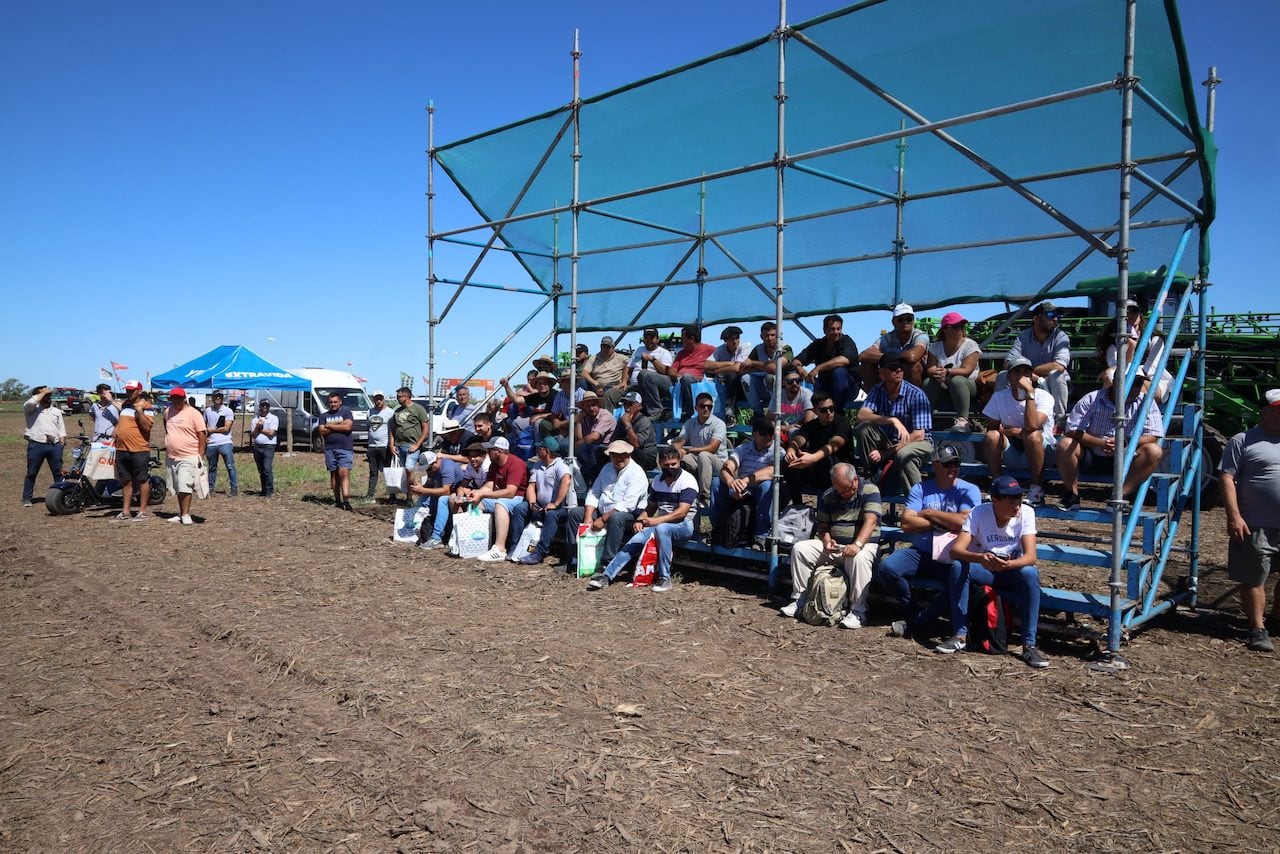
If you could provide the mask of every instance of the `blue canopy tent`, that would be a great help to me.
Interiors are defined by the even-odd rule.
[[[310,380],[292,373],[269,362],[242,345],[222,345],[190,361],[152,378],[152,387],[166,389],[175,387],[205,389],[268,390],[285,391],[294,390],[311,391],[312,385]],[[291,428],[287,446],[292,452]],[[284,422],[291,427],[293,418],[287,417]]]

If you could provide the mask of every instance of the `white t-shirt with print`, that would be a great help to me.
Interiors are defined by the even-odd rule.
[[[1035,514],[1033,508],[1021,503],[1018,510],[1006,526],[1000,526],[997,522],[992,504],[986,503],[972,509],[961,529],[973,536],[969,551],[981,553],[989,552],[1005,558],[1017,558],[1023,555],[1021,539],[1023,535],[1036,534]]]

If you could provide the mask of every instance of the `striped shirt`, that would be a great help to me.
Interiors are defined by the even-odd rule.
[[[862,405],[879,416],[894,417],[900,420],[910,433],[921,429],[924,434],[924,441],[931,441],[932,413],[928,399],[922,389],[904,380],[899,386],[898,395],[891,400],[883,382],[874,386]],[[896,437],[897,441],[903,441],[907,437]],[[883,425],[886,433],[891,427]]]
[[[772,441],[762,450],[758,450],[755,445],[754,438],[748,438],[747,440],[735,448],[730,455],[730,459],[736,460],[736,473],[738,477],[746,477],[773,465],[774,457]]]
[[[1115,406],[1107,389],[1098,389],[1087,394],[1078,401],[1067,418],[1066,427],[1067,432],[1082,430],[1096,437],[1105,439],[1115,436],[1114,412]],[[1140,435],[1164,436],[1163,420],[1158,405],[1153,401]],[[1144,397],[1138,394],[1126,406],[1125,434],[1127,439],[1133,439],[1136,425],[1135,420]]]
[[[816,520],[819,529],[826,528],[835,542],[844,545],[852,544],[856,540],[862,521],[863,514],[873,514],[877,519],[868,542],[879,541],[880,532],[879,519],[883,512],[880,493],[877,485],[863,480],[858,490],[851,499],[846,500],[833,488],[829,488],[820,495],[817,505]]]

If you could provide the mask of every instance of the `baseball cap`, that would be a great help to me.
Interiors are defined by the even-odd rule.
[[[142,389],[142,383],[136,380],[132,380],[125,384],[125,390],[135,390]]]
[[[639,392],[636,391],[632,391],[625,394],[622,398],[622,403],[642,403],[642,398]]]
[[[385,393],[381,390],[375,390],[369,395],[373,398],[383,397],[385,400]]]
[[[1012,356],[1006,360],[1006,369],[1011,371],[1012,370],[1019,367],[1033,367],[1029,359],[1023,356]]]
[[[461,425],[455,420],[451,418],[446,418],[441,422],[439,430],[442,434],[461,429]]]
[[[878,364],[878,368],[886,368],[904,364],[905,361],[900,353],[886,353],[881,355]]]
[[[561,445],[556,436],[547,436],[537,444],[552,453],[559,453]]]
[[[966,324],[968,321],[958,312],[953,311],[945,314],[941,320],[941,326],[944,327]]]
[[[1126,309],[1131,309],[1140,310],[1140,306],[1136,300],[1132,299],[1127,299],[1125,305]]]
[[[910,315],[914,316],[915,313],[913,308],[910,304],[900,303],[893,308],[892,317],[896,319],[898,316]]]
[[[1021,484],[1014,477],[1007,475],[1003,475],[993,480],[990,491],[993,496],[1021,496],[1025,491]]]
[[[424,468],[433,464],[437,458],[437,454],[431,451],[426,451],[419,454],[417,466],[421,468]]]
[[[634,450],[633,446],[628,442],[621,440],[615,440],[608,445],[606,449],[606,453],[611,455],[616,454],[631,454]]]
[[[1268,407],[1280,405],[1280,388],[1275,389],[1271,389],[1265,392],[1265,399]]]
[[[483,444],[484,450],[510,450],[510,444],[507,438],[498,436]]]
[[[171,398],[180,397],[185,399],[187,395],[186,391],[180,387],[175,387],[169,392],[168,396]]]
[[[1057,306],[1053,302],[1045,300],[1038,305],[1033,312],[1033,314],[1048,314],[1050,313],[1057,314],[1059,310]]]
[[[643,329],[642,335],[647,336],[651,335],[656,337],[659,333],[657,327],[647,327]]]
[[[603,347],[612,347],[614,344],[614,337],[607,335],[601,338],[600,345]]]
[[[585,353],[589,353],[590,351],[588,346],[584,344],[577,344],[575,347],[575,353],[578,354]]]
[[[742,337],[743,331],[740,327],[734,326],[730,326],[723,330],[720,336],[722,340],[726,340],[731,337]]]
[[[961,461],[962,457],[957,447],[953,444],[941,444],[935,451],[933,457],[934,461],[945,463],[957,461]]]

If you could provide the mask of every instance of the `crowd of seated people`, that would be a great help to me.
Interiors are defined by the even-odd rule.
[[[421,546],[438,549],[445,541],[449,515],[474,504],[493,514],[494,545],[480,560],[541,564],[560,546],[572,570],[579,528],[603,532],[604,544],[592,589],[603,589],[627,568],[651,533],[659,542],[658,582],[669,589],[672,550],[742,516],[745,547],[766,548],[772,535],[774,489],[783,508],[807,503],[817,509],[815,537],[792,548],[793,601],[783,612],[793,617],[815,567],[844,567],[852,606],[840,625],[854,629],[866,622],[865,592],[873,575],[897,599],[904,618],[893,624],[895,635],[914,635],[949,615],[953,630],[937,651],[964,649],[968,582],[978,579],[1005,592],[1023,608],[1024,658],[1034,667],[1048,664],[1035,645],[1035,508],[1044,502],[1046,473],[1055,463],[1063,481],[1062,507],[1077,508],[1080,472],[1110,472],[1115,452],[1115,384],[1105,371],[1097,388],[1068,408],[1070,341],[1057,325],[1061,313],[1048,302],[1035,306],[1030,327],[1019,336],[988,400],[979,399],[977,343],[966,335],[967,320],[956,310],[943,314],[936,342],[915,327],[913,307],[899,303],[891,312],[892,329],[861,353],[836,314],[823,319],[823,335],[796,354],[779,344],[776,324],[761,324],[759,344],[744,344],[739,326],[725,328],[718,348],[702,342],[698,327],[683,327],[674,353],[651,327],[629,358],[605,335],[596,354],[579,346],[571,370],[542,355],[518,390],[504,377],[505,402],[483,408],[461,397],[443,424],[436,448],[419,456],[410,492],[437,509],[423,529]],[[1134,419],[1150,389],[1151,359],[1140,367],[1126,406],[1128,440],[1139,445],[1123,490],[1128,501],[1161,460],[1162,418],[1154,403],[1141,424]],[[902,502],[901,531],[910,544],[879,558],[880,519],[890,501]],[[976,457],[986,465],[991,500],[983,505],[979,485],[959,478],[961,460]],[[916,601],[912,581],[926,578],[945,589],[926,609]],[[1141,331],[1142,312],[1133,304],[1125,340],[1128,347]],[[533,522],[541,527],[534,545],[517,554],[516,545]],[[935,442],[936,414],[948,427]]]

